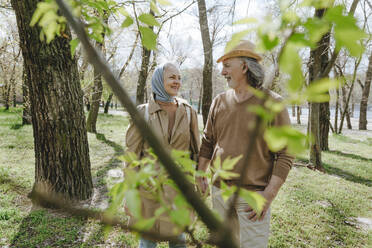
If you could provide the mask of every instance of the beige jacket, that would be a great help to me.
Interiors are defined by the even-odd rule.
[[[195,110],[187,103],[187,101],[177,97],[178,105],[176,113],[175,121],[170,141],[168,143],[168,115],[152,98],[150,101],[148,107],[148,112],[149,116],[148,121],[153,130],[163,143],[165,148],[169,151],[173,149],[189,151],[193,154],[193,158],[198,158],[200,142],[197,117]],[[142,158],[149,146],[143,139],[141,135],[131,121],[126,134],[126,141],[127,151],[136,153],[138,157]],[[162,234],[172,235],[173,234],[178,234],[181,230],[174,232],[176,229],[174,225],[169,222],[166,216],[160,216],[159,220],[156,221],[153,227],[152,231],[156,231]],[[145,218],[149,218],[153,217],[156,210],[161,205],[146,197],[145,198],[146,192],[142,192],[142,214]],[[174,198],[177,194],[170,186],[164,185],[164,197],[171,206]],[[138,106],[138,110],[145,116],[145,104]],[[190,120],[188,119],[186,108],[190,109],[189,114]]]

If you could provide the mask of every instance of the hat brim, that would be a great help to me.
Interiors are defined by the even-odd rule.
[[[263,58],[259,55],[253,52],[246,50],[234,50],[224,55],[217,60],[217,63],[221,62],[229,58],[238,57],[247,57],[256,59],[257,61],[261,61],[262,59]]]

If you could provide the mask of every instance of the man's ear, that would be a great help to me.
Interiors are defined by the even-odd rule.
[[[245,73],[248,71],[248,65],[247,67],[246,63],[243,63],[242,67],[243,65],[243,70],[242,68],[244,74]]]

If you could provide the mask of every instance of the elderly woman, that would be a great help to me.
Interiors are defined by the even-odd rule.
[[[150,99],[149,103],[138,106],[139,110],[162,141],[166,149],[170,150],[174,149],[188,151],[192,154],[193,158],[197,158],[199,149],[199,135],[197,117],[195,110],[183,99],[177,97],[181,84],[180,72],[177,66],[171,63],[166,63],[156,68],[151,81],[152,86],[153,98]],[[127,151],[136,153],[139,158],[143,157],[149,147],[134,125],[131,122],[126,135]],[[166,216],[161,216],[155,223],[152,230],[164,235],[174,235],[175,226],[169,220]],[[151,199],[147,198],[142,194],[142,213],[144,218],[150,218],[155,216],[155,212],[160,206],[160,204]],[[174,198],[177,194],[175,190],[168,185],[164,185],[163,188],[165,201],[171,204]],[[139,248],[145,248],[156,247],[156,243],[152,241],[141,238]],[[183,234],[179,235],[180,242],[176,243],[170,242],[169,246],[174,248],[177,247],[186,247],[185,242],[185,238]]]

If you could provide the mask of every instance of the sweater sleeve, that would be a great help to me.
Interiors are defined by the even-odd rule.
[[[210,109],[205,127],[203,133],[201,146],[199,156],[202,157],[206,158],[210,160],[212,157],[214,149],[215,143],[214,131],[213,128],[215,116],[216,101],[216,97],[212,103]]]
[[[294,157],[288,153],[286,148],[285,148],[277,152],[276,153],[276,161],[274,165],[273,171],[273,175],[275,175],[279,177],[285,181],[291,168],[292,168]],[[290,125],[290,120],[287,108],[284,108],[281,112],[277,114],[275,118],[274,123],[275,126],[279,126]]]

